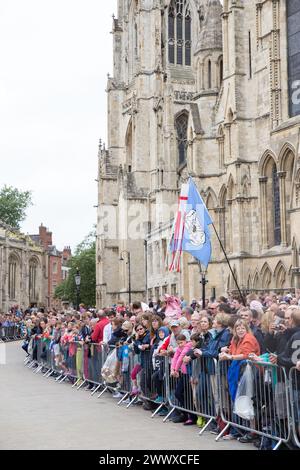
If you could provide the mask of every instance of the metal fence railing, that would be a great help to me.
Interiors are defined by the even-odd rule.
[[[169,419],[175,410],[197,417],[204,417],[204,424],[200,434],[204,433],[213,421],[222,420],[225,426],[216,438],[217,442],[226,432],[251,432],[262,438],[271,440],[273,450],[277,449],[283,443],[293,443],[300,448],[300,372],[294,368],[290,370],[289,376],[284,368],[266,362],[238,361],[218,361],[214,359],[201,357],[189,363],[185,372],[171,377],[171,365],[169,357],[161,357],[159,363],[152,361],[151,354],[145,354],[143,358],[143,368],[139,362],[140,358],[129,348],[122,353],[120,348],[109,348],[96,344],[88,344],[81,342],[72,342],[64,344],[54,344],[36,335],[31,341],[30,355],[26,365],[37,373],[42,372],[45,377],[55,376],[59,384],[69,378],[72,386],[78,390],[85,384],[93,384],[92,395],[101,388],[100,398],[107,391],[120,392],[118,404],[125,402],[128,408],[139,399],[155,404],[152,417],[156,416],[163,406],[168,408],[164,421]],[[133,393],[133,384],[137,384],[139,389],[138,393]]]
[[[21,339],[24,337],[22,329],[22,325],[20,324],[21,325],[7,326],[0,326],[0,342],[7,342],[16,341]]]
[[[289,407],[288,380],[284,369],[269,363],[245,361],[220,361],[218,364],[218,387],[220,403],[220,411],[222,420],[226,423],[226,426],[215,440],[219,440],[230,427],[240,430],[252,432],[260,436],[264,436],[275,441],[274,445],[274,449],[278,448],[282,442],[288,442],[290,437],[291,421]],[[239,394],[239,386],[242,386],[241,392]]]
[[[300,449],[300,371],[295,368],[291,368],[289,375],[290,395],[292,429],[294,442]]]

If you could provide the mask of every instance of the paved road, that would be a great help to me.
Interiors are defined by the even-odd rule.
[[[254,449],[252,445],[239,443],[235,441],[223,441],[216,443],[212,434],[206,432],[204,436],[198,436],[198,429],[194,426],[186,428],[182,424],[164,423],[160,417],[151,419],[151,414],[137,406],[130,409],[116,405],[116,400],[107,394],[98,399],[96,395],[92,397],[84,390],[77,391],[66,383],[58,384],[54,379],[46,378],[27,369],[23,364],[24,355],[19,343],[6,344],[7,364],[0,366],[0,450],[25,449],[49,449],[53,450],[68,449],[106,450],[111,449],[165,449],[180,450],[191,449],[195,450],[208,449]]]

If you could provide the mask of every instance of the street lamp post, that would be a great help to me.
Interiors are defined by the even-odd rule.
[[[81,276],[79,270],[79,268],[77,268],[75,276],[75,281],[77,297],[77,311],[79,311],[79,298],[80,294]]]
[[[202,269],[201,262],[199,262],[199,270],[201,275],[201,279],[200,284],[202,284],[202,309],[205,310],[206,308],[206,285],[208,282],[208,280],[206,278],[206,273],[204,269]]]
[[[126,251],[128,250],[123,250],[121,253],[120,257],[120,261],[124,261],[123,253],[124,254],[126,254],[127,258],[128,272],[128,285],[129,303],[130,306],[131,302],[131,261],[130,252]]]

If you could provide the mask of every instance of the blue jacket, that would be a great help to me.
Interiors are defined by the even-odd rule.
[[[139,349],[139,346],[148,344],[150,345],[151,338],[150,337],[150,332],[147,332],[142,339],[138,339],[134,341],[134,351],[136,354],[140,354],[141,361],[140,362],[142,368],[143,368],[147,367],[150,362],[150,349],[143,351]]]
[[[217,359],[220,352],[222,348],[229,345],[232,337],[230,331],[226,328],[224,328],[224,329],[218,332],[217,333],[215,337],[211,339],[207,345],[202,349],[202,357],[213,358]]]

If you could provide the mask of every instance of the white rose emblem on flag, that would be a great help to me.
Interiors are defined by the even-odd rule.
[[[206,236],[195,210],[190,210],[186,216],[185,223],[185,228],[187,231],[189,235],[189,240],[191,244],[198,247],[201,247],[205,244],[206,240]]]

